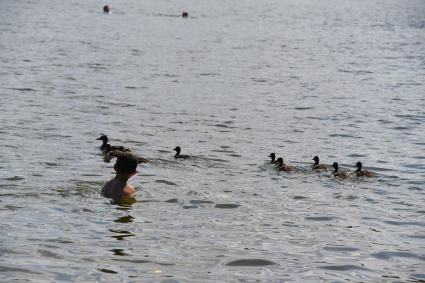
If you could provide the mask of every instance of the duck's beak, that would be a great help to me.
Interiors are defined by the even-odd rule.
[[[100,137],[95,140],[101,140],[101,137]]]

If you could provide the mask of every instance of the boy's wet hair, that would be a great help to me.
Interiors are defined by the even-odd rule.
[[[115,168],[117,172],[118,173],[122,173],[127,174],[136,171],[137,165],[137,160],[132,154],[128,153],[120,153],[117,158],[117,160],[115,164]]]

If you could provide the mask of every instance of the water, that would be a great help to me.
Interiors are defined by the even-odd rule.
[[[102,14],[102,1],[4,1],[0,1],[0,142],[0,282],[7,282],[224,282],[250,281],[341,282],[423,282],[425,278],[424,140],[425,136],[425,3],[420,0],[359,1],[313,0],[289,1],[113,1],[111,15]],[[113,163],[103,163],[96,139],[101,133],[109,135],[112,144],[124,144],[153,162],[139,168],[140,173],[130,180],[137,188],[136,203],[127,206],[113,205],[99,195],[102,184],[113,176]],[[377,178],[337,180],[328,173],[317,174],[307,170],[313,155],[319,155],[323,163],[337,162],[350,171],[359,159],[365,168],[377,173]],[[272,150],[301,171],[291,174],[279,173],[266,163]],[[179,144],[183,153],[194,156],[192,160],[174,161],[172,149]],[[179,17],[182,10],[190,12],[187,20]]]

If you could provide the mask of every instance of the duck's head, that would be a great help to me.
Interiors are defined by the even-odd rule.
[[[283,160],[280,156],[279,159],[278,157],[275,163],[277,167],[279,167],[283,165]]]
[[[103,9],[104,13],[110,13],[110,9],[109,5],[105,5],[104,7],[103,5]]]
[[[181,150],[180,146],[176,146],[173,150],[176,151],[177,154],[180,154]]]
[[[319,157],[318,156],[314,156],[314,158],[312,159],[315,163],[313,164],[318,165],[319,163]]]
[[[272,164],[274,161],[275,163],[275,153],[270,153],[270,155],[268,157],[272,158],[271,159]]]
[[[335,171],[334,170],[335,173],[338,172],[338,167],[339,167],[337,162],[335,162],[332,164],[332,168],[333,167]]]
[[[359,171],[362,169],[362,163],[359,161],[358,161],[355,166],[356,166],[358,172]]]
[[[100,140],[104,142],[102,143],[106,144],[108,141],[108,137],[105,135],[101,135],[100,137],[95,140]]]

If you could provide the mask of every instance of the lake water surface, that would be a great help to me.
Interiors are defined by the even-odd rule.
[[[425,282],[425,2],[421,0],[356,1],[340,0],[153,1],[117,0],[110,3],[112,14],[102,14],[103,1],[0,0],[0,259],[0,282],[328,282]],[[153,162],[139,166],[139,174],[131,179],[137,190],[133,205],[115,205],[99,195],[102,184],[113,176],[113,162],[104,162],[96,139],[101,134],[108,134],[112,144],[124,144]],[[337,160],[344,169],[352,171],[357,160],[378,176],[368,179],[352,177],[344,181],[333,178],[329,172],[317,173],[309,169],[315,154],[327,165]],[[269,163],[269,152],[274,152],[299,170],[290,174],[276,171]],[[175,161],[172,149],[177,145],[193,159]],[[179,16],[184,9],[190,14],[185,20]]]

